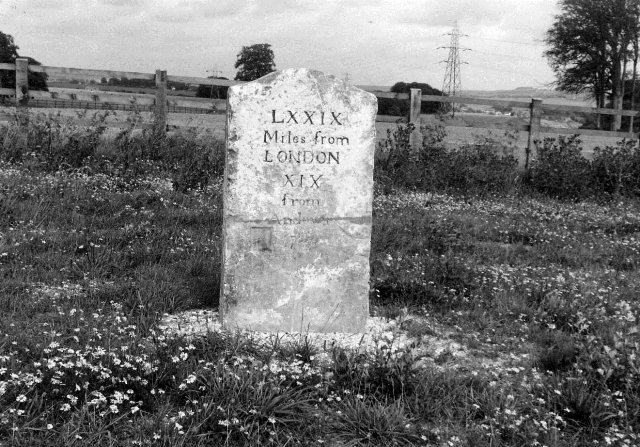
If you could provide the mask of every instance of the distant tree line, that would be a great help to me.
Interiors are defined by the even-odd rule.
[[[220,86],[200,84],[196,92],[196,97],[219,99],[226,99],[227,97],[228,86]],[[209,79],[217,79],[226,80],[229,78],[223,77],[208,76]]]
[[[103,77],[100,83],[103,85],[123,87],[140,88],[156,88],[155,80],[139,79],[130,79],[125,77],[119,78],[109,78]],[[188,84],[184,83],[168,81],[166,86],[170,89],[174,88],[177,90],[187,90],[190,88]]]
[[[378,98],[378,114],[394,116],[408,116],[410,107],[409,100],[402,100],[386,98]],[[396,82],[391,88],[391,93],[405,93],[410,94],[410,89],[421,89],[421,95],[433,95],[442,96],[442,92],[425,83],[413,82],[409,83],[401,82]],[[421,114],[433,114],[439,112],[441,103],[435,102],[421,102]]]

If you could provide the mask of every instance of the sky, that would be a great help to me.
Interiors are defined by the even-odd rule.
[[[102,0],[0,0],[0,31],[13,36],[21,55],[33,57],[44,65],[94,69],[147,72],[163,69],[170,75],[199,76],[220,75],[232,79],[237,74],[234,64],[242,47],[258,43],[269,43],[274,51],[276,68],[304,67],[316,69],[344,78],[355,84],[390,86],[397,82],[423,82],[442,89],[451,31],[457,22],[460,33],[462,90],[502,90],[524,86],[544,88],[555,79],[544,56],[544,35],[558,12],[556,0]]]

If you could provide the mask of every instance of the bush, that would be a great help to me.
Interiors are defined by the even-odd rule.
[[[520,190],[523,185],[533,192],[563,200],[579,201],[587,198],[640,197],[640,151],[635,140],[622,140],[615,146],[595,149],[592,162],[582,155],[581,141],[578,135],[547,138],[541,143],[537,143],[537,157],[531,161],[530,169],[521,177],[518,168],[518,162],[515,154],[518,134],[508,131],[503,135],[476,136],[474,143],[451,149],[444,145],[446,130],[441,124],[429,124],[420,128],[423,136],[422,144],[417,148],[410,147],[410,136],[416,127],[411,123],[406,125],[400,124],[393,130],[387,130],[387,138],[377,144],[375,174],[376,185],[385,193],[396,187],[427,191],[474,195],[509,193]]]
[[[103,162],[107,161],[108,169],[113,169],[121,176],[133,180],[145,175],[161,173],[170,177],[175,190],[182,192],[194,189],[201,189],[207,186],[211,177],[221,177],[224,167],[224,154],[222,142],[214,140],[208,141],[191,133],[177,134],[168,136],[160,135],[151,131],[146,131],[139,135],[133,135],[130,129],[120,133],[111,144],[109,153],[103,156]]]
[[[82,127],[73,125],[58,116],[50,116],[45,120],[33,119],[23,126],[16,121],[0,128],[0,161],[21,164],[34,172],[52,172],[83,168],[95,173],[114,174],[133,184],[140,179],[149,175],[170,177],[175,190],[183,192],[206,187],[212,177],[221,178],[224,167],[224,148],[222,142],[209,138],[201,138],[193,132],[178,133],[173,135],[158,134],[151,131],[136,132],[135,120],[131,120],[131,126],[121,132],[114,138],[104,138],[108,113],[95,113],[89,126]]]
[[[104,122],[109,113],[94,114],[90,127],[84,127],[76,126],[64,120],[58,115],[50,116],[45,120],[36,119],[30,121],[25,125],[21,125],[17,121],[7,126],[0,127],[0,139],[2,143],[0,150],[0,159],[7,162],[24,164],[33,171],[52,172],[62,169],[76,169],[85,165],[89,158],[93,156],[102,136],[106,129]]]
[[[224,170],[224,146],[221,142],[213,140],[212,144],[200,139],[183,136],[175,136],[166,139],[163,148],[163,160],[170,165],[173,186],[175,190],[183,192],[193,189],[201,189],[207,186],[211,177],[221,178]]]
[[[635,140],[622,140],[614,147],[608,146],[604,148],[595,148],[592,165],[593,173],[593,178],[597,191],[616,196],[640,196],[640,151]]]
[[[448,153],[449,162],[447,163],[448,171],[444,171],[446,175],[446,190],[467,194],[503,193],[512,191],[516,185],[518,177],[518,161],[513,155],[513,147],[509,148],[509,143],[503,143],[500,139],[490,136],[478,138],[476,143],[463,146]],[[510,142],[514,138],[512,134],[504,134]],[[439,171],[435,171],[433,178],[437,178]]]
[[[555,198],[563,199],[580,200],[592,195],[592,187],[591,162],[583,157],[581,153],[580,139],[578,135],[573,135],[568,137],[560,136],[557,140],[552,138],[545,138],[541,146],[537,146],[538,157],[532,161],[527,177],[527,183],[533,190]]]
[[[386,139],[378,145],[379,159],[376,164],[376,180],[387,189],[393,186],[405,187],[430,191],[441,191],[475,195],[478,194],[508,192],[514,188],[518,177],[517,168],[517,159],[513,156],[515,135],[508,133],[503,137],[478,137],[476,143],[453,149],[447,149],[443,143],[446,133],[444,127],[438,123],[420,127],[423,138],[420,148],[412,148],[409,143],[409,138],[414,129],[414,124],[398,125],[394,131],[388,130]]]
[[[414,188],[419,185],[422,174],[419,164],[418,152],[411,149],[409,142],[411,134],[416,127],[411,123],[406,126],[399,124],[394,131],[387,129],[387,138],[383,141],[378,143],[377,154],[377,158],[374,169],[374,175],[376,180],[386,188],[396,185],[401,185]]]

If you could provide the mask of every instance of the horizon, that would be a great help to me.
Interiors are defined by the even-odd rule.
[[[358,85],[391,86],[397,82],[422,82],[441,90],[451,31],[456,21],[461,32],[460,46],[462,90],[509,90],[521,87],[548,88],[555,78],[544,57],[544,35],[557,11],[556,1],[536,0],[524,2],[513,0],[456,0],[445,5],[434,0],[408,0],[400,7],[391,0],[374,0],[365,5],[355,0],[317,2],[284,0],[269,3],[252,0],[223,0],[211,5],[204,1],[142,0],[60,0],[54,4],[47,0],[0,0],[0,13],[7,19],[2,31],[13,36],[21,54],[36,59],[43,65],[121,71],[153,72],[157,69],[167,70],[168,74],[203,77],[218,75],[233,79],[236,72],[233,66],[241,47],[259,43],[269,43],[274,51],[276,68],[307,67],[329,73]]]

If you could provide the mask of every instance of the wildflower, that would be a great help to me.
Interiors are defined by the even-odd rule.
[[[53,425],[51,424],[47,424],[46,428],[49,430],[53,429]]]
[[[269,417],[268,420],[269,423],[273,424],[277,423],[276,422],[275,418],[271,417]]]
[[[65,412],[70,410],[71,408],[71,407],[68,403],[64,403],[66,404],[63,404],[60,408],[61,411],[65,411]]]
[[[19,402],[26,402],[27,399],[25,395],[21,394],[22,395],[17,396],[16,401]]]
[[[230,421],[228,420],[218,420],[218,424],[222,426],[228,427],[230,425]]]

